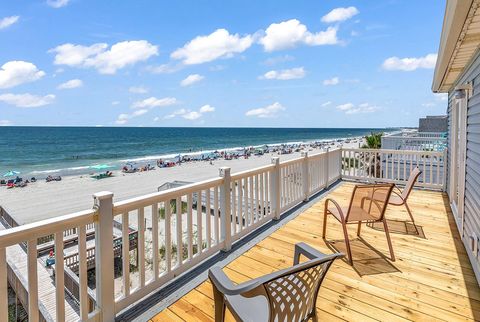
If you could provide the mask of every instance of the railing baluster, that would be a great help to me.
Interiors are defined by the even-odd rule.
[[[37,261],[37,242],[36,238],[27,241],[27,255],[28,277],[28,316],[30,322],[39,322],[38,297],[38,292]]]
[[[80,309],[80,320],[84,321],[88,319],[89,307],[89,301],[87,289],[88,285],[87,257],[86,244],[86,229],[84,225],[81,225],[78,229],[78,240],[79,262],[79,287]]]
[[[6,248],[2,247],[0,249],[0,321],[8,321],[9,319],[8,312],[9,314],[8,305],[8,281],[7,276],[8,272],[7,269]]]
[[[249,178],[247,177],[245,178],[244,179],[244,186],[243,205],[244,203],[243,210],[242,223],[244,228],[247,228],[249,224],[249,202],[248,198],[249,194],[249,184],[248,186]]]
[[[202,192],[201,190],[197,192],[197,210],[196,208],[197,216],[197,255],[201,254],[202,250],[203,239],[202,234],[203,236],[202,215]]]
[[[219,210],[219,204],[218,187],[214,187],[214,216],[215,218],[214,222],[215,238],[215,244],[218,245],[219,243]]]
[[[129,223],[129,214],[130,213],[126,212],[122,214],[122,272],[124,295],[127,298],[130,294],[130,258]]]
[[[170,272],[172,267],[171,262],[171,248],[172,250],[171,243],[171,217],[172,213],[171,208],[171,203],[172,199],[168,199],[164,204],[165,214],[165,222],[164,220],[165,226],[165,258],[166,272]],[[158,277],[158,253],[159,255],[158,246],[158,219],[156,223],[157,228],[157,232],[155,233],[157,237],[157,247],[156,256],[155,256],[157,264],[156,268],[154,267],[155,276]]]
[[[159,273],[159,234],[158,230],[159,220],[159,213],[158,204],[156,201],[152,206],[152,244],[153,278],[154,281],[158,279]],[[165,235],[165,240],[167,237],[167,233],[170,234],[170,213],[167,213],[167,203],[170,211],[170,199],[168,202],[164,202],[165,226],[166,224]],[[168,226],[166,225],[168,220]]]
[[[191,192],[187,196],[187,226],[188,254],[188,259],[191,260],[193,256],[193,225],[192,220],[193,222],[192,213],[192,201],[193,197]]]
[[[212,237],[211,232],[211,202],[210,198],[211,194],[211,189],[207,188],[205,191],[206,204],[205,209],[206,209],[205,213],[206,219],[206,246],[208,250],[211,246],[211,241]]]
[[[430,171],[429,175],[430,173],[430,182],[428,183],[433,184],[433,160],[431,156],[430,156],[429,160],[430,164],[430,168],[429,173]]]
[[[253,225],[255,216],[255,212],[254,211],[255,207],[254,190],[254,177],[256,176],[253,176],[249,177],[249,184],[250,202],[250,212],[249,225]]]
[[[263,218],[266,214],[265,208],[266,209],[265,205],[264,186],[264,176],[266,175],[265,173],[261,173],[260,176],[260,219],[264,219]]]
[[[65,295],[64,272],[64,265],[63,250],[64,246],[63,241],[63,231],[55,233],[55,281],[56,303],[56,317],[57,321],[65,321]]]
[[[237,219],[239,228],[239,232],[243,230],[243,220],[244,214],[243,199],[244,189],[246,185],[245,182],[246,179],[239,179],[238,182],[238,196],[237,205],[238,203]],[[237,225],[237,223],[234,224]]]
[[[259,209],[260,205],[259,196],[259,191],[260,187],[259,182],[260,175],[258,173],[255,177],[255,196],[254,215],[254,222],[258,222],[259,218]]]
[[[137,247],[138,251],[139,271],[140,283],[140,288],[145,287],[145,226],[144,207],[141,207],[138,211],[138,243]]]
[[[237,197],[236,197],[239,184],[239,182],[235,180],[232,180],[231,183],[231,227],[232,227],[231,231],[232,235],[236,235],[237,231]],[[230,198],[230,193],[226,192],[226,198]]]
[[[181,197],[177,197],[176,200],[176,231],[177,253],[177,265],[175,266],[179,267],[182,264],[183,260],[183,249],[182,228],[182,202]]]

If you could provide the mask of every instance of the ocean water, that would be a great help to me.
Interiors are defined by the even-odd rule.
[[[179,154],[270,144],[317,141],[360,136],[366,135],[373,131],[388,131],[384,129],[364,128],[349,129],[335,128],[144,128],[102,127],[0,127],[0,176],[7,171],[12,170],[20,171],[23,176],[45,177],[49,174],[62,175],[88,173],[93,171],[88,167],[98,164],[109,164],[114,169],[129,161],[133,161],[142,164],[155,159],[172,157]]]

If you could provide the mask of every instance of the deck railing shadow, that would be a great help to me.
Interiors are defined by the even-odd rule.
[[[455,222],[454,216],[451,210],[450,205],[449,199],[446,193],[443,193],[443,201],[446,212],[449,218],[448,222],[450,231],[452,235],[452,239],[456,239],[461,240],[461,236]],[[467,287],[467,295],[471,303],[470,307],[472,308],[477,307],[478,301],[474,299],[476,294],[474,289]],[[454,242],[455,247],[457,252],[461,253],[465,252],[465,248],[463,244],[458,243]],[[480,312],[476,310],[472,310],[472,314],[475,321],[480,321]],[[464,273],[467,275],[471,273],[471,272],[466,266],[459,265],[462,271],[462,277]]]
[[[372,275],[401,272],[395,265],[393,265],[389,258],[375,248],[364,239],[362,237],[358,237],[350,240],[350,246],[352,251],[353,263],[353,268],[359,276]],[[344,240],[326,240],[325,242],[328,248],[335,252],[339,252],[346,253],[346,245]],[[346,257],[341,260],[348,264]]]
[[[415,225],[410,221],[394,219],[386,219],[390,234],[397,234],[414,236],[419,238],[426,239],[426,237],[424,232],[423,227],[417,224]],[[379,222],[375,223],[370,223],[366,225],[375,230],[379,231],[384,232],[383,223]],[[415,226],[417,229],[416,231]]]

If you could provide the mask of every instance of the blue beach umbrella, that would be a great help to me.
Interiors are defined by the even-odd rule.
[[[19,171],[11,170],[9,171],[4,174],[3,173],[3,177],[7,177],[14,176],[20,174],[20,172]]]
[[[99,170],[104,169],[110,168],[112,167],[106,164],[99,164],[97,165],[91,166],[90,168]]]

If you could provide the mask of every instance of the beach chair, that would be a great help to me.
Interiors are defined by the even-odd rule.
[[[353,190],[349,205],[348,207],[341,207],[334,199],[327,198],[325,202],[323,228],[322,238],[326,239],[327,218],[330,214],[341,223],[345,240],[349,264],[353,265],[352,255],[347,228],[347,224],[358,224],[357,236],[360,236],[361,228],[361,223],[369,223],[382,222],[384,227],[392,262],[395,260],[393,249],[385,216],[385,212],[394,184],[370,184],[368,185],[356,185]]]
[[[331,265],[335,259],[344,255],[340,253],[326,255],[304,243],[297,243],[295,247],[293,266],[237,285],[233,284],[231,281],[219,267],[213,267],[209,272],[209,278],[212,283],[215,305],[215,322],[223,322],[225,317],[225,310],[227,306],[237,321],[306,321],[311,318],[316,322],[316,307],[317,295],[322,282]],[[310,260],[299,264],[300,255],[306,256]]]

